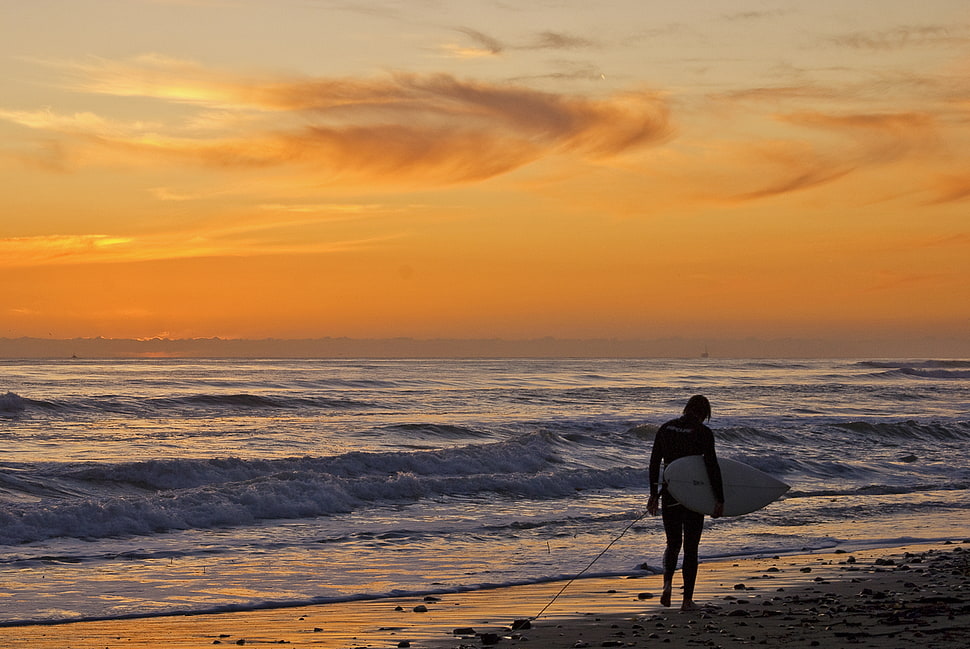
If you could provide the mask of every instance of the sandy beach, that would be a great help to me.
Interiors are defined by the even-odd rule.
[[[970,637],[970,542],[887,549],[746,559],[702,563],[695,599],[702,609],[690,613],[659,606],[660,576],[581,579],[575,582],[537,619],[533,619],[562,588],[563,582],[487,590],[425,598],[389,599],[244,612],[10,627],[0,629],[0,647],[30,647],[34,649],[145,647],[196,648],[218,646],[282,645],[319,648],[391,647],[469,648],[492,645],[550,649],[586,647],[737,647],[755,645],[798,647],[901,647],[917,643],[928,648],[965,648]],[[513,628],[515,621],[527,621],[522,628]]]

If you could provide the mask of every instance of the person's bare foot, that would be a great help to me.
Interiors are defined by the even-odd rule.
[[[667,607],[671,606],[671,598],[672,584],[665,584],[660,598],[660,602],[662,606]]]
[[[685,600],[682,605],[680,611],[692,611],[699,610],[700,607],[691,600]]]

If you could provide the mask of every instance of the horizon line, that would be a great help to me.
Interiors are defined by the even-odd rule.
[[[0,359],[219,358],[384,358],[393,359],[416,358],[532,358],[727,359],[731,358],[768,359],[848,358],[911,359],[970,359],[970,339],[927,336],[920,338],[866,338],[776,337],[712,338],[693,336],[671,336],[652,338],[621,338],[613,337],[561,338],[550,336],[530,338],[419,338],[403,336],[379,338],[326,337],[290,338],[228,338],[216,337],[174,338],[108,338],[104,336],[65,338],[22,336],[17,338],[0,337]]]

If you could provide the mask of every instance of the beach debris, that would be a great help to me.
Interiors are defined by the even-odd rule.
[[[526,630],[531,629],[532,625],[530,620],[526,618],[527,619],[518,619],[513,621],[511,627],[511,631]]]
[[[461,627],[453,630],[453,635],[464,636],[476,636],[477,634],[476,630],[471,627]]]
[[[428,612],[429,609],[424,604],[420,604],[414,607],[413,607],[412,611],[418,613],[423,613]]]
[[[640,600],[652,599],[655,595],[653,593],[647,592],[640,592],[642,593],[638,593],[637,598]]]

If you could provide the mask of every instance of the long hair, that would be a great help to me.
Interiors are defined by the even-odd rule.
[[[688,401],[684,409],[684,415],[701,422],[709,420],[711,416],[711,406],[709,401],[704,395],[694,395]]]

